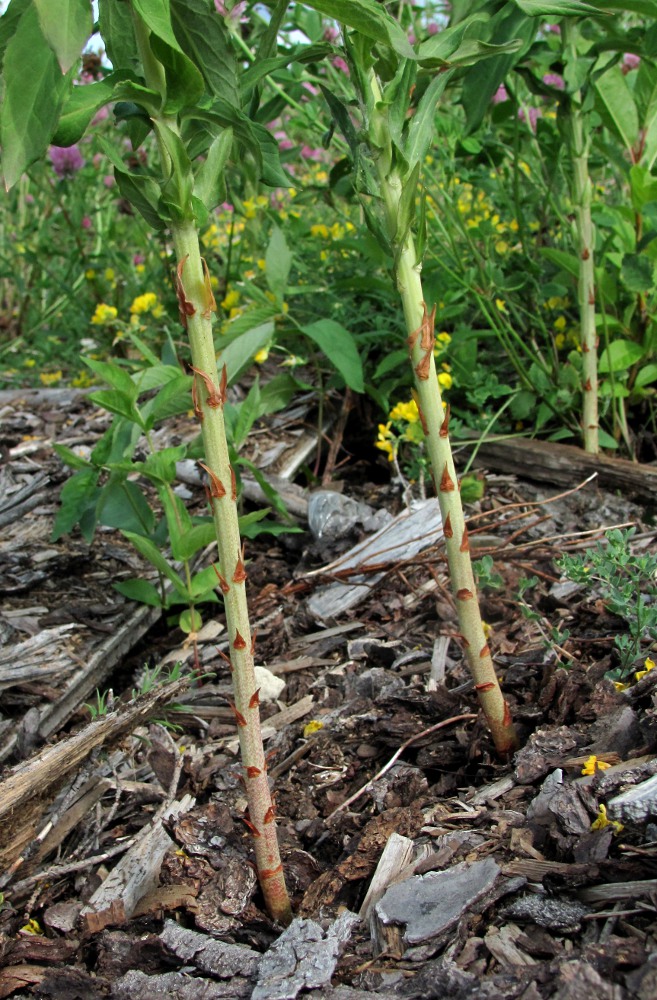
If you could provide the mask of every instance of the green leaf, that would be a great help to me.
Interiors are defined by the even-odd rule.
[[[265,275],[268,287],[280,304],[284,301],[293,255],[287,244],[282,230],[274,225],[265,256]]]
[[[632,152],[639,133],[639,121],[636,105],[626,79],[619,66],[614,66],[595,81],[594,87],[597,98],[597,108],[604,122],[623,144],[628,152]]]
[[[423,164],[434,134],[436,105],[442,94],[449,79],[448,74],[442,73],[435,76],[422,96],[408,127],[406,139],[404,145],[404,154],[411,169],[417,164]]]
[[[191,530],[192,526],[191,518],[182,500],[167,487],[161,487],[158,492],[165,513],[171,550],[174,560],[183,561],[182,546],[186,534]]]
[[[555,17],[571,15],[598,13],[602,5],[594,5],[577,0],[514,0],[518,7],[526,14],[531,17]]]
[[[161,607],[162,603],[160,594],[156,587],[148,581],[140,579],[132,579],[112,584],[113,588],[118,592],[129,599],[154,607]]]
[[[405,32],[399,23],[387,13],[383,5],[373,0],[306,0],[306,5],[333,19],[358,31],[369,38],[392,48],[399,54],[407,58],[415,59],[416,55]]]
[[[208,546],[216,542],[216,530],[213,522],[209,521],[204,523],[194,525],[191,529],[189,529],[179,541],[179,550],[181,555],[181,559],[187,560],[191,560],[195,554]],[[217,586],[217,578],[215,574],[215,581],[214,586]]]
[[[186,634],[190,634],[201,630],[203,622],[200,612],[195,608],[194,609],[188,608],[180,614],[178,622],[179,628]]]
[[[158,422],[178,414],[185,412],[190,409],[191,377],[180,374],[178,378],[170,381],[163,387],[153,399],[147,401],[141,408],[142,415],[149,430]]]
[[[136,484],[121,478],[114,478],[102,489],[97,506],[97,516],[98,522],[108,527],[132,531],[142,535],[150,535],[155,528],[155,517],[142,492]]]
[[[15,33],[19,23],[20,19],[25,11],[31,4],[32,0],[12,0],[5,12],[0,19],[0,63],[1,63],[8,43]]]
[[[217,586],[218,580],[215,572],[213,566],[209,566],[200,571],[193,576],[191,583],[191,592],[195,599],[203,598],[206,599],[211,595],[215,597],[214,591]]]
[[[124,535],[144,558],[145,558],[164,576],[171,582],[181,595],[187,596],[187,589],[183,580],[168,562],[153,542],[149,539],[129,531],[122,531]]]
[[[84,134],[92,119],[98,110],[114,99],[116,83],[123,78],[123,74],[112,73],[100,80],[88,85],[72,87],[67,96],[52,140],[54,145],[69,146],[77,142]]]
[[[648,293],[655,285],[655,261],[651,260],[644,254],[624,254],[621,270],[621,281],[628,291],[635,294]]]
[[[634,384],[636,388],[641,388],[654,382],[657,381],[657,363],[651,363],[643,366],[642,367],[637,374]]]
[[[194,181],[194,195],[201,200],[208,212],[212,211],[226,199],[226,167],[233,143],[233,129],[229,127],[221,131],[212,142],[205,158],[196,173]]]
[[[328,319],[322,319],[302,327],[302,331],[316,343],[342,376],[346,384],[356,392],[364,392],[364,386],[362,365],[353,335],[345,328],[335,321]]]
[[[64,74],[79,60],[86,43],[92,33],[93,23],[91,6],[88,0],[35,0],[41,28],[46,39],[56,55],[61,69]]]
[[[143,420],[131,397],[125,393],[114,390],[102,391],[92,393],[89,398],[97,405],[136,423],[143,429],[145,429]]]
[[[161,39],[172,48],[182,52],[173,30],[171,19],[170,5],[169,0],[131,0],[135,10],[155,36]]]
[[[42,34],[35,7],[29,7],[22,16],[14,34],[7,44],[3,66],[3,79],[4,91],[0,123],[0,144],[2,148],[2,168],[6,187],[10,190],[28,166],[43,155],[54,133],[59,111],[65,95],[70,86],[70,78],[62,75],[55,55]]]
[[[643,357],[644,351],[640,345],[631,341],[621,339],[612,342],[600,355],[598,370],[602,375],[610,372],[619,373],[627,371]]]
[[[174,116],[185,107],[196,105],[205,90],[204,78],[191,60],[176,48],[172,47],[157,37],[151,37],[151,46],[153,53],[165,69],[166,91],[166,99],[163,111],[165,115]]]
[[[99,0],[99,28],[107,54],[115,70],[130,70],[137,73],[140,69],[140,60],[135,36],[133,19],[130,4],[113,0]]]
[[[179,446],[164,448],[150,454],[143,463],[136,463],[143,474],[156,484],[170,484],[176,479],[176,463],[180,461],[186,456],[187,445],[179,445]]]
[[[60,494],[60,501],[61,505],[54,524],[51,540],[56,542],[63,534],[68,534],[79,521],[90,507],[95,507],[95,498],[100,471],[96,469],[88,469],[83,471],[76,473],[65,482]]]
[[[213,5],[203,0],[170,0],[171,18],[176,37],[182,49],[202,73],[208,91],[215,96],[222,98],[235,107],[240,107],[237,67],[227,27],[223,18],[217,15]]]
[[[134,174],[115,168],[115,176],[120,193],[142,216],[151,227],[157,230],[166,229],[167,221],[159,206],[160,189],[156,182],[149,176]]]
[[[63,445],[53,444],[53,449],[67,466],[75,470],[88,469],[93,468],[93,463],[85,459],[69,448]]]
[[[224,348],[219,357],[218,364],[220,368],[226,363],[229,383],[235,381],[251,364],[256,353],[268,344],[274,335],[274,323],[269,321],[249,330],[234,340]]]
[[[169,178],[163,183],[161,201],[171,213],[174,222],[182,222],[189,221],[193,216],[191,209],[191,203],[193,184],[193,177],[191,163],[184,144],[179,135],[161,121],[156,121],[154,127],[168,154],[171,162]]]
[[[106,382],[113,388],[123,393],[133,401],[137,399],[139,391],[133,380],[127,371],[117,365],[88,358],[84,362],[95,374]]]

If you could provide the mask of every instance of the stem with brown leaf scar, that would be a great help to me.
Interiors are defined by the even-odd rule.
[[[254,671],[254,645],[250,626],[246,595],[246,580],[236,502],[236,478],[229,459],[223,410],[228,376],[224,365],[218,373],[212,330],[212,313],[216,308],[207,267],[200,254],[198,231],[190,198],[180,218],[171,223],[176,259],[175,284],[181,320],[188,332],[192,358],[194,411],[201,426],[205,455],[203,466],[209,477],[208,498],[216,531],[219,561],[216,571],[224,599],[234,697],[233,712],[237,725],[248,808],[245,822],[252,835],[258,875],[268,913],[279,922],[287,925],[292,917],[278,846],[274,810],[261,734],[258,691]],[[151,50],[148,31],[139,17],[135,16],[136,33],[148,86],[159,93],[164,91],[164,71]],[[164,176],[169,179],[182,168],[171,156],[162,136],[167,133],[180,142],[180,131],[176,117],[154,116]],[[179,178],[178,189],[192,191],[193,180],[191,175]]]
[[[435,308],[429,312],[424,300],[421,277],[421,262],[418,258],[410,225],[400,242],[396,237],[404,211],[403,201],[404,191],[402,179],[390,153],[392,146],[387,119],[381,108],[381,91],[373,71],[370,78],[374,100],[371,112],[371,131],[379,140],[373,149],[382,199],[383,222],[392,244],[395,262],[394,275],[403,306],[414,379],[414,394],[425,435],[425,445],[429,457],[443,522],[447,558],[462,642],[479,700],[498,752],[506,756],[518,745],[508,705],[502,694],[482,624],[460,491],[449,438],[449,408],[443,405],[434,360],[434,330]]]

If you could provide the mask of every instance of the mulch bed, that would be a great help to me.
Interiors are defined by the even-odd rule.
[[[101,531],[91,547],[76,534],[55,544],[48,541],[63,470],[49,442],[98,436],[104,425],[79,393],[64,404],[56,396],[4,404],[0,513],[24,489],[20,517],[8,522],[1,545],[0,747],[6,767],[0,790],[0,887],[0,998],[292,998],[439,997],[652,1000],[657,990],[657,761],[657,669],[623,692],[604,676],[614,662],[613,636],[624,628],[592,589],[560,587],[554,557],[615,524],[636,522],[638,547],[655,545],[642,509],[594,485],[546,503],[550,490],[509,476],[489,474],[484,499],[472,508],[471,539],[479,555],[492,554],[505,587],[484,593],[482,607],[502,681],[519,731],[521,748],[510,762],[496,758],[461,656],[440,543],[386,568],[361,601],[332,620],[317,621],[307,603],[330,575],[315,572],[359,537],[359,526],[328,547],[306,534],[258,538],[248,544],[249,593],[259,661],[286,685],[263,704],[263,726],[275,790],[282,854],[296,919],[283,934],[264,913],[254,870],[231,711],[229,671],[220,656],[224,627],[220,604],[212,607],[195,652],[162,621],[142,620],[104,674],[107,649],[134,624],[135,607],[110,589],[113,578],[137,575],[142,565],[117,532]],[[362,458],[340,468],[342,494],[397,514],[401,497]],[[145,671],[166,657],[212,676],[160,684],[134,701]],[[544,621],[527,622],[514,597],[519,577],[539,577],[532,601]],[[113,689],[109,716],[88,722],[94,687]],[[571,631],[562,653],[543,640],[550,623]],[[622,828],[593,826],[602,803]],[[584,763],[592,753],[610,767],[583,776]],[[637,802],[614,807],[612,799],[640,786]]]

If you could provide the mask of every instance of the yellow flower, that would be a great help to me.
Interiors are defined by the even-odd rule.
[[[266,262],[264,258],[261,258],[256,261],[258,269],[265,271],[266,267]]]
[[[39,378],[42,384],[45,386],[53,385],[61,381],[63,374],[61,370],[50,373],[40,373]]]
[[[482,620],[482,626],[484,637],[488,640],[493,632],[492,628],[489,624]]]
[[[412,423],[419,421],[419,412],[415,400],[411,399],[410,401],[397,403],[390,412],[389,417],[391,421],[398,420],[403,420]]]
[[[565,330],[567,324],[565,316],[561,315],[554,321],[554,327],[557,331],[562,332]]]
[[[591,830],[600,830],[609,826],[613,827],[616,834],[620,833],[624,828],[623,824],[617,821],[613,821],[608,818],[606,808],[604,804],[600,804],[598,808],[598,815],[591,825]]]
[[[118,310],[113,306],[108,305],[104,303],[101,303],[97,306],[91,321],[94,325],[103,325],[111,323],[118,317]]]
[[[450,334],[445,331],[441,331],[436,337],[436,342],[442,345],[446,345],[450,343],[452,338]]]
[[[106,268],[104,274],[105,279],[107,282],[114,283],[116,279],[115,272],[113,268]]]
[[[36,364],[36,360],[32,358],[27,358],[29,359],[25,359],[23,363],[24,367],[29,368],[33,368]]]
[[[386,424],[379,424],[377,440],[374,445],[388,455],[388,461],[392,462],[395,454],[395,450],[392,438],[393,438],[390,421]]]
[[[344,236],[344,227],[340,223],[336,222],[330,228],[331,237],[335,240],[340,239]]]
[[[87,269],[85,272],[85,278],[90,281],[94,280],[96,273],[94,269]]]
[[[451,375],[447,372],[442,371],[437,375],[437,379],[439,384],[442,389],[449,390],[453,384],[453,380]]]
[[[606,762],[598,759],[596,755],[590,755],[586,761],[582,770],[582,775],[593,775],[602,770],[609,768],[611,766]]]
[[[235,307],[239,301],[240,297],[240,293],[237,289],[233,289],[229,291],[221,303],[222,308],[229,310]]]
[[[566,340],[564,333],[558,333],[555,337],[555,345],[559,351],[564,347]]]
[[[36,936],[43,935],[43,931],[39,923],[36,919],[32,918],[20,929],[20,933]]]
[[[506,305],[504,300],[500,298],[495,298],[495,304],[498,310],[503,313],[507,313]]]
[[[655,663],[652,659],[648,657],[644,662],[644,669],[635,673],[635,677],[636,681],[641,680],[648,673],[655,668]]]
[[[324,724],[320,721],[316,720],[312,720],[306,724],[303,730],[303,737],[307,738],[314,733],[324,728]]]
[[[254,356],[254,361],[259,364],[261,364],[266,361],[269,355],[269,348],[261,348]]]
[[[255,218],[257,213],[256,208],[256,202],[252,199],[248,199],[243,202],[244,213],[246,218],[249,219]]]
[[[498,254],[503,255],[509,252],[509,245],[506,241],[500,240],[495,245],[495,249]]]
[[[83,370],[72,380],[71,384],[73,387],[84,388],[91,386],[95,381],[88,371]]]
[[[142,262],[142,264],[139,264],[135,265],[135,270],[137,274],[143,274],[145,271],[145,266]]]
[[[151,292],[147,292],[134,299],[130,307],[130,313],[138,315],[153,311],[158,306],[158,299],[156,294]]]
[[[311,227],[310,232],[311,236],[316,237],[320,237],[325,239],[329,239],[329,231],[328,227],[324,224],[316,224]]]
[[[624,683],[619,681],[614,681],[614,686],[617,691],[621,692],[628,689],[630,685],[628,683]]]

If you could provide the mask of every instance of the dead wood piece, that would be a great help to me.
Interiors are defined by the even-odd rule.
[[[511,902],[503,911],[503,917],[518,921],[526,921],[555,932],[572,932],[579,929],[583,918],[590,912],[587,907],[575,901],[534,894],[525,894]]]
[[[155,914],[164,911],[180,909],[187,909],[193,906],[199,890],[198,886],[193,884],[167,884],[156,888],[146,893],[138,902],[133,913],[133,917]]]
[[[171,1000],[239,1000],[248,998],[251,987],[248,980],[244,986],[239,983],[223,983],[203,978],[191,978],[186,973],[172,972],[155,975],[149,975],[136,969],[126,973],[112,985],[111,1000],[162,1000],[167,997]]]
[[[8,997],[21,988],[27,988],[42,981],[47,974],[47,969],[41,965],[26,963],[9,966],[0,970],[0,998]]]
[[[386,951],[401,959],[409,948],[439,939],[456,924],[462,915],[491,890],[500,874],[500,868],[491,856],[469,865],[462,862],[445,871],[414,877],[390,887],[373,909],[372,918],[376,945],[380,953]]]
[[[484,939],[485,946],[502,967],[531,966],[536,964],[536,960],[520,948],[517,943],[523,932],[514,924],[507,924],[500,928],[490,927]]]
[[[46,473],[40,472],[33,476],[27,484],[11,492],[9,488],[5,489],[3,487],[8,485],[4,481],[0,482],[0,527],[3,527],[19,519],[42,502],[45,489],[50,481],[50,477]]]
[[[648,779],[609,800],[607,804],[608,813],[612,817],[625,823],[641,823],[657,817],[657,775]]]
[[[622,1000],[625,994],[623,989],[617,985],[605,982],[593,966],[582,960],[577,960],[561,964],[558,979],[558,990],[552,994],[552,1000],[590,1000],[594,997],[598,1000]]]
[[[306,575],[306,577],[321,575],[330,576],[347,575],[349,581],[334,583],[315,592],[308,600],[308,608],[312,615],[320,620],[335,617],[352,607],[369,594],[372,588],[383,575],[383,570],[390,566],[412,558],[425,549],[439,543],[443,537],[441,516],[436,499],[415,502],[410,509],[401,513],[382,529],[350,549],[347,553],[323,568]]]
[[[356,914],[346,910],[325,930],[313,920],[297,917],[263,956],[258,969],[258,981],[252,993],[252,1000],[294,1000],[300,992],[329,985],[340,954],[348,942],[355,927],[361,920]]]
[[[132,705],[93,721],[76,734],[38,752],[30,760],[19,765],[0,783],[0,864],[15,861],[11,871],[16,870],[19,853],[26,841],[31,840],[47,806],[69,774],[77,768],[95,748],[117,739],[136,728],[152,715],[156,707],[173,699],[187,686],[188,679],[184,678],[149,692]],[[29,800],[30,808],[24,808]]]
[[[413,861],[414,844],[411,839],[393,832],[385,846],[362,905],[358,914],[366,920],[373,905],[380,899],[391,882],[396,879],[400,872]]]
[[[573,486],[592,474],[597,473],[599,485],[612,491],[620,490],[623,494],[644,502],[649,497],[657,497],[657,467],[639,464],[620,458],[612,458],[606,455],[590,455],[575,446],[552,442],[514,438],[504,440],[484,442],[478,449],[474,465],[513,474],[525,478],[548,482],[554,486]]]
[[[598,876],[599,871],[596,865],[581,863],[567,863],[526,859],[511,862],[503,866],[503,874],[509,876],[523,876],[533,882],[541,882],[544,878],[555,875],[571,879],[589,877],[594,878]]]
[[[217,940],[209,936],[183,927],[171,920],[167,920],[159,938],[169,951],[186,964],[191,964],[201,972],[210,974],[219,979],[230,979],[239,988],[240,981],[249,982],[255,977],[261,957],[259,953],[246,946],[233,944]]]
[[[164,820],[173,819],[189,811],[195,803],[193,796],[185,795],[182,799],[173,803],[138,840],[114,868],[80,913],[87,932],[95,933],[112,924],[120,924],[132,918],[140,901],[156,887],[163,857],[175,845],[162,825]]]
[[[80,797],[64,812],[48,835],[43,840],[37,855],[37,860],[41,860],[46,857],[60,845],[65,838],[78,824],[107,791],[111,789],[113,783],[108,779],[95,776],[80,790]]]
[[[581,889],[578,893],[579,898],[585,903],[606,902],[612,900],[630,899],[643,896],[650,896],[657,891],[657,878],[648,880],[630,881],[614,883],[606,883]]]
[[[66,624],[56,628],[46,629],[24,641],[0,650],[0,691],[5,690],[17,685],[42,681],[47,678],[50,682],[56,676],[71,672],[78,665],[63,648],[57,648],[58,642],[68,633],[75,629],[75,624]]]

